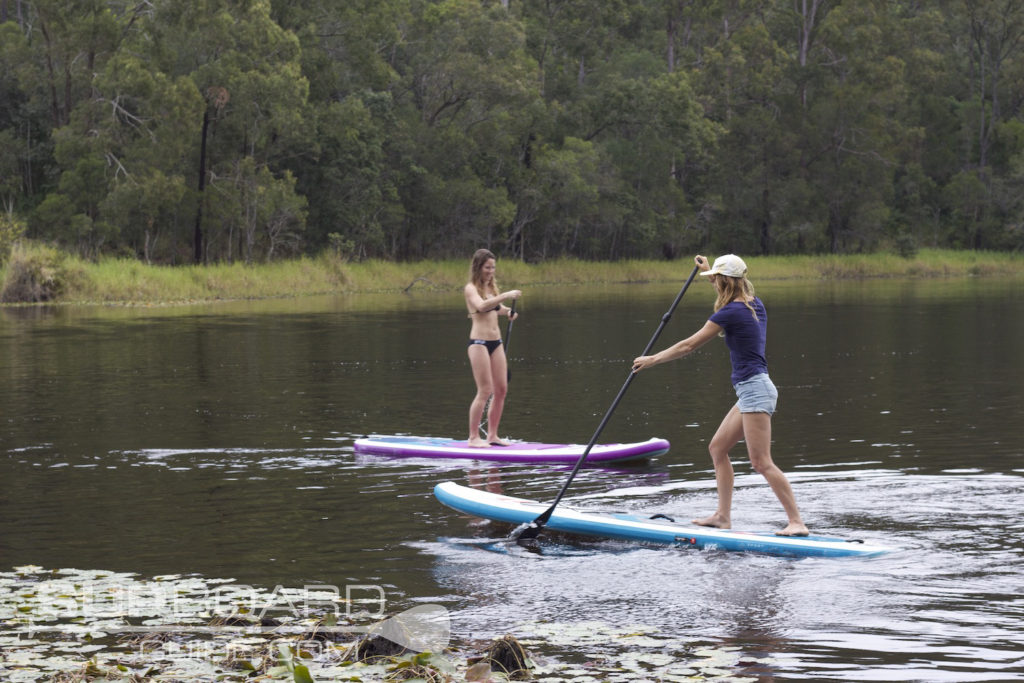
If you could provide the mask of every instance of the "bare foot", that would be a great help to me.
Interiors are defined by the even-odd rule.
[[[697,525],[717,528],[722,529],[731,529],[731,522],[729,519],[721,517],[718,513],[712,515],[704,518],[697,519],[693,519],[692,523]]]
[[[804,537],[809,535],[809,529],[802,523],[790,523],[782,530],[776,532],[776,536]]]
[[[473,437],[475,438],[470,438],[467,442],[467,446],[475,448],[489,448],[491,444],[484,440],[478,437]]]
[[[499,437],[495,437],[488,440],[491,446],[510,446],[511,442],[507,439],[504,439]]]

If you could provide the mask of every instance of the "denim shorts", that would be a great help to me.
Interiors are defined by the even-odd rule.
[[[734,386],[738,400],[737,405],[741,413],[766,413],[771,416],[776,409],[778,394],[777,389],[767,374],[761,373],[738,383]]]

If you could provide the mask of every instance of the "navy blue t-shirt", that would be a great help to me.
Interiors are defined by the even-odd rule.
[[[757,314],[756,321],[749,308],[742,302],[731,301],[713,314],[709,319],[723,328],[732,366],[731,380],[734,385],[758,374],[768,372],[765,354],[767,315],[762,301],[756,297],[750,302]]]

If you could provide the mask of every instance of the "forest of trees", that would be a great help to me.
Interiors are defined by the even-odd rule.
[[[120,255],[162,264],[265,260],[332,249],[345,258],[410,259],[467,256],[480,245],[528,262],[563,256],[596,259],[674,257],[700,250],[760,254],[861,252],[885,249],[911,254],[918,246],[1021,251],[1024,246],[1024,5],[1020,0],[0,0],[0,233],[45,241],[83,256]]]

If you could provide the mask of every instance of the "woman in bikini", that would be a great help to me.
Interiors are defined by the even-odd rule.
[[[702,328],[689,337],[653,355],[637,357],[633,362],[633,372],[685,356],[722,334],[730,351],[732,370],[731,378],[738,400],[726,415],[711,441],[709,449],[715,469],[718,503],[715,513],[707,517],[693,520],[695,524],[726,529],[731,528],[731,510],[734,474],[728,452],[741,440],[745,440],[750,461],[754,469],[765,477],[787,514],[789,524],[776,534],[784,536],[807,536],[808,530],[801,518],[792,489],[785,475],[774,463],[771,456],[771,417],[776,408],[777,390],[769,377],[765,355],[767,317],[765,309],[746,276],[747,267],[740,257],[730,254],[717,258],[712,268],[704,256],[695,256],[696,266],[713,282],[717,295],[714,312]]]
[[[507,361],[502,344],[498,321],[499,315],[506,315],[512,320],[519,316],[501,302],[518,299],[521,295],[521,290],[500,291],[495,279],[496,259],[493,253],[486,249],[480,249],[475,252],[471,263],[470,280],[463,289],[469,316],[472,322],[468,347],[468,354],[477,390],[469,410],[469,432],[468,445],[474,447],[507,446],[510,442],[498,436],[498,430],[507,392]],[[479,427],[487,401],[493,395],[488,415],[486,440],[479,436]]]

